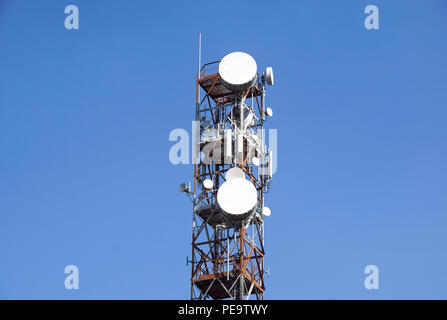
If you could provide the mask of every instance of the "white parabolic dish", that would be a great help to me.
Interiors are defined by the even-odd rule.
[[[271,211],[269,207],[264,206],[262,209],[262,211],[264,215],[265,216],[269,216],[271,215]]]
[[[225,177],[226,181],[236,178],[238,178],[245,179],[245,175],[243,171],[243,170],[238,167],[234,167],[230,169],[229,169],[226,174]]]
[[[256,189],[253,184],[248,181],[244,179],[238,178],[234,178],[223,183],[220,187],[217,194],[217,201],[221,209],[226,213],[232,215],[238,216],[242,216],[246,214],[251,212],[257,203],[257,193]]]
[[[219,66],[219,73],[221,77],[222,82],[228,89],[236,91],[246,90],[247,89],[254,85],[257,77],[257,66],[256,62],[253,57],[246,53],[242,52],[234,52],[227,55],[220,61]]]
[[[203,186],[207,189],[212,189],[213,185],[213,181],[209,179],[205,179],[203,182]]]

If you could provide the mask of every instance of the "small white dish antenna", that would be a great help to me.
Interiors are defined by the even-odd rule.
[[[273,111],[269,106],[267,109],[266,107],[265,113],[267,116],[272,117],[273,115]]]
[[[208,189],[212,189],[213,187],[213,181],[209,179],[205,179],[203,182],[203,184],[204,188]]]
[[[252,160],[253,165],[257,166],[257,168],[260,164],[260,162],[258,158],[257,157],[253,157]]]
[[[271,211],[269,207],[265,206],[262,208],[262,212],[264,216],[269,216],[271,215]]]
[[[273,71],[272,67],[267,67],[264,73],[264,80],[271,86],[275,85],[274,84],[274,80]]]
[[[255,84],[257,77],[257,65],[255,60],[249,54],[242,52],[232,52],[224,57],[219,64],[219,72],[222,82],[224,86],[233,91],[242,91],[247,89],[251,87]]]
[[[226,181],[228,181],[232,179],[245,179],[245,175],[243,171],[243,170],[238,167],[234,167],[230,169],[229,169],[226,174],[225,177]]]

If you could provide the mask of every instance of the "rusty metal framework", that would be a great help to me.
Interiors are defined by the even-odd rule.
[[[196,78],[196,120],[198,125],[195,140],[194,181],[188,193],[193,203],[192,256],[188,261],[191,265],[191,299],[234,299],[238,300],[254,298],[262,300],[265,294],[264,245],[264,217],[263,213],[264,195],[269,190],[271,177],[268,173],[269,158],[264,136],[264,117],[265,85],[262,75],[258,75],[255,85],[243,92],[233,92],[224,86],[217,71],[219,60],[202,66]],[[254,213],[244,219],[236,220],[230,218],[221,211],[217,203],[217,191],[220,185],[225,182],[225,172],[235,166],[241,168],[256,188],[258,197],[258,204]],[[213,181],[213,189],[207,189],[201,185],[205,178]],[[250,126],[243,127],[241,119],[246,115],[250,115]],[[239,148],[236,140],[241,137],[243,148]],[[254,156],[261,162],[256,165],[251,162]]]

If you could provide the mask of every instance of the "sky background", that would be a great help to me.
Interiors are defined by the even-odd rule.
[[[203,62],[218,60],[231,51],[248,51],[256,60],[260,69],[273,66],[276,85],[268,88],[267,103],[276,113],[266,126],[278,129],[278,168],[265,202],[273,212],[266,222],[267,299],[447,299],[447,142],[447,0],[234,1],[16,1],[0,0],[0,299],[189,299],[189,270],[184,261],[191,252],[191,203],[177,188],[181,182],[192,180],[192,165],[172,165],[169,161],[169,132],[176,128],[190,129],[194,113],[198,31],[203,32]],[[380,269],[379,290],[364,289],[364,268],[371,263]],[[364,8],[373,3],[380,9],[380,30],[366,30]],[[79,6],[80,30],[65,30],[65,8],[69,3]],[[79,290],[66,290],[64,268],[72,263],[80,268]]]

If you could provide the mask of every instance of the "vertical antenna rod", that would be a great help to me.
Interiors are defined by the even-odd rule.
[[[201,61],[201,40],[202,34],[203,33],[199,32],[198,50],[198,72],[200,78]]]

